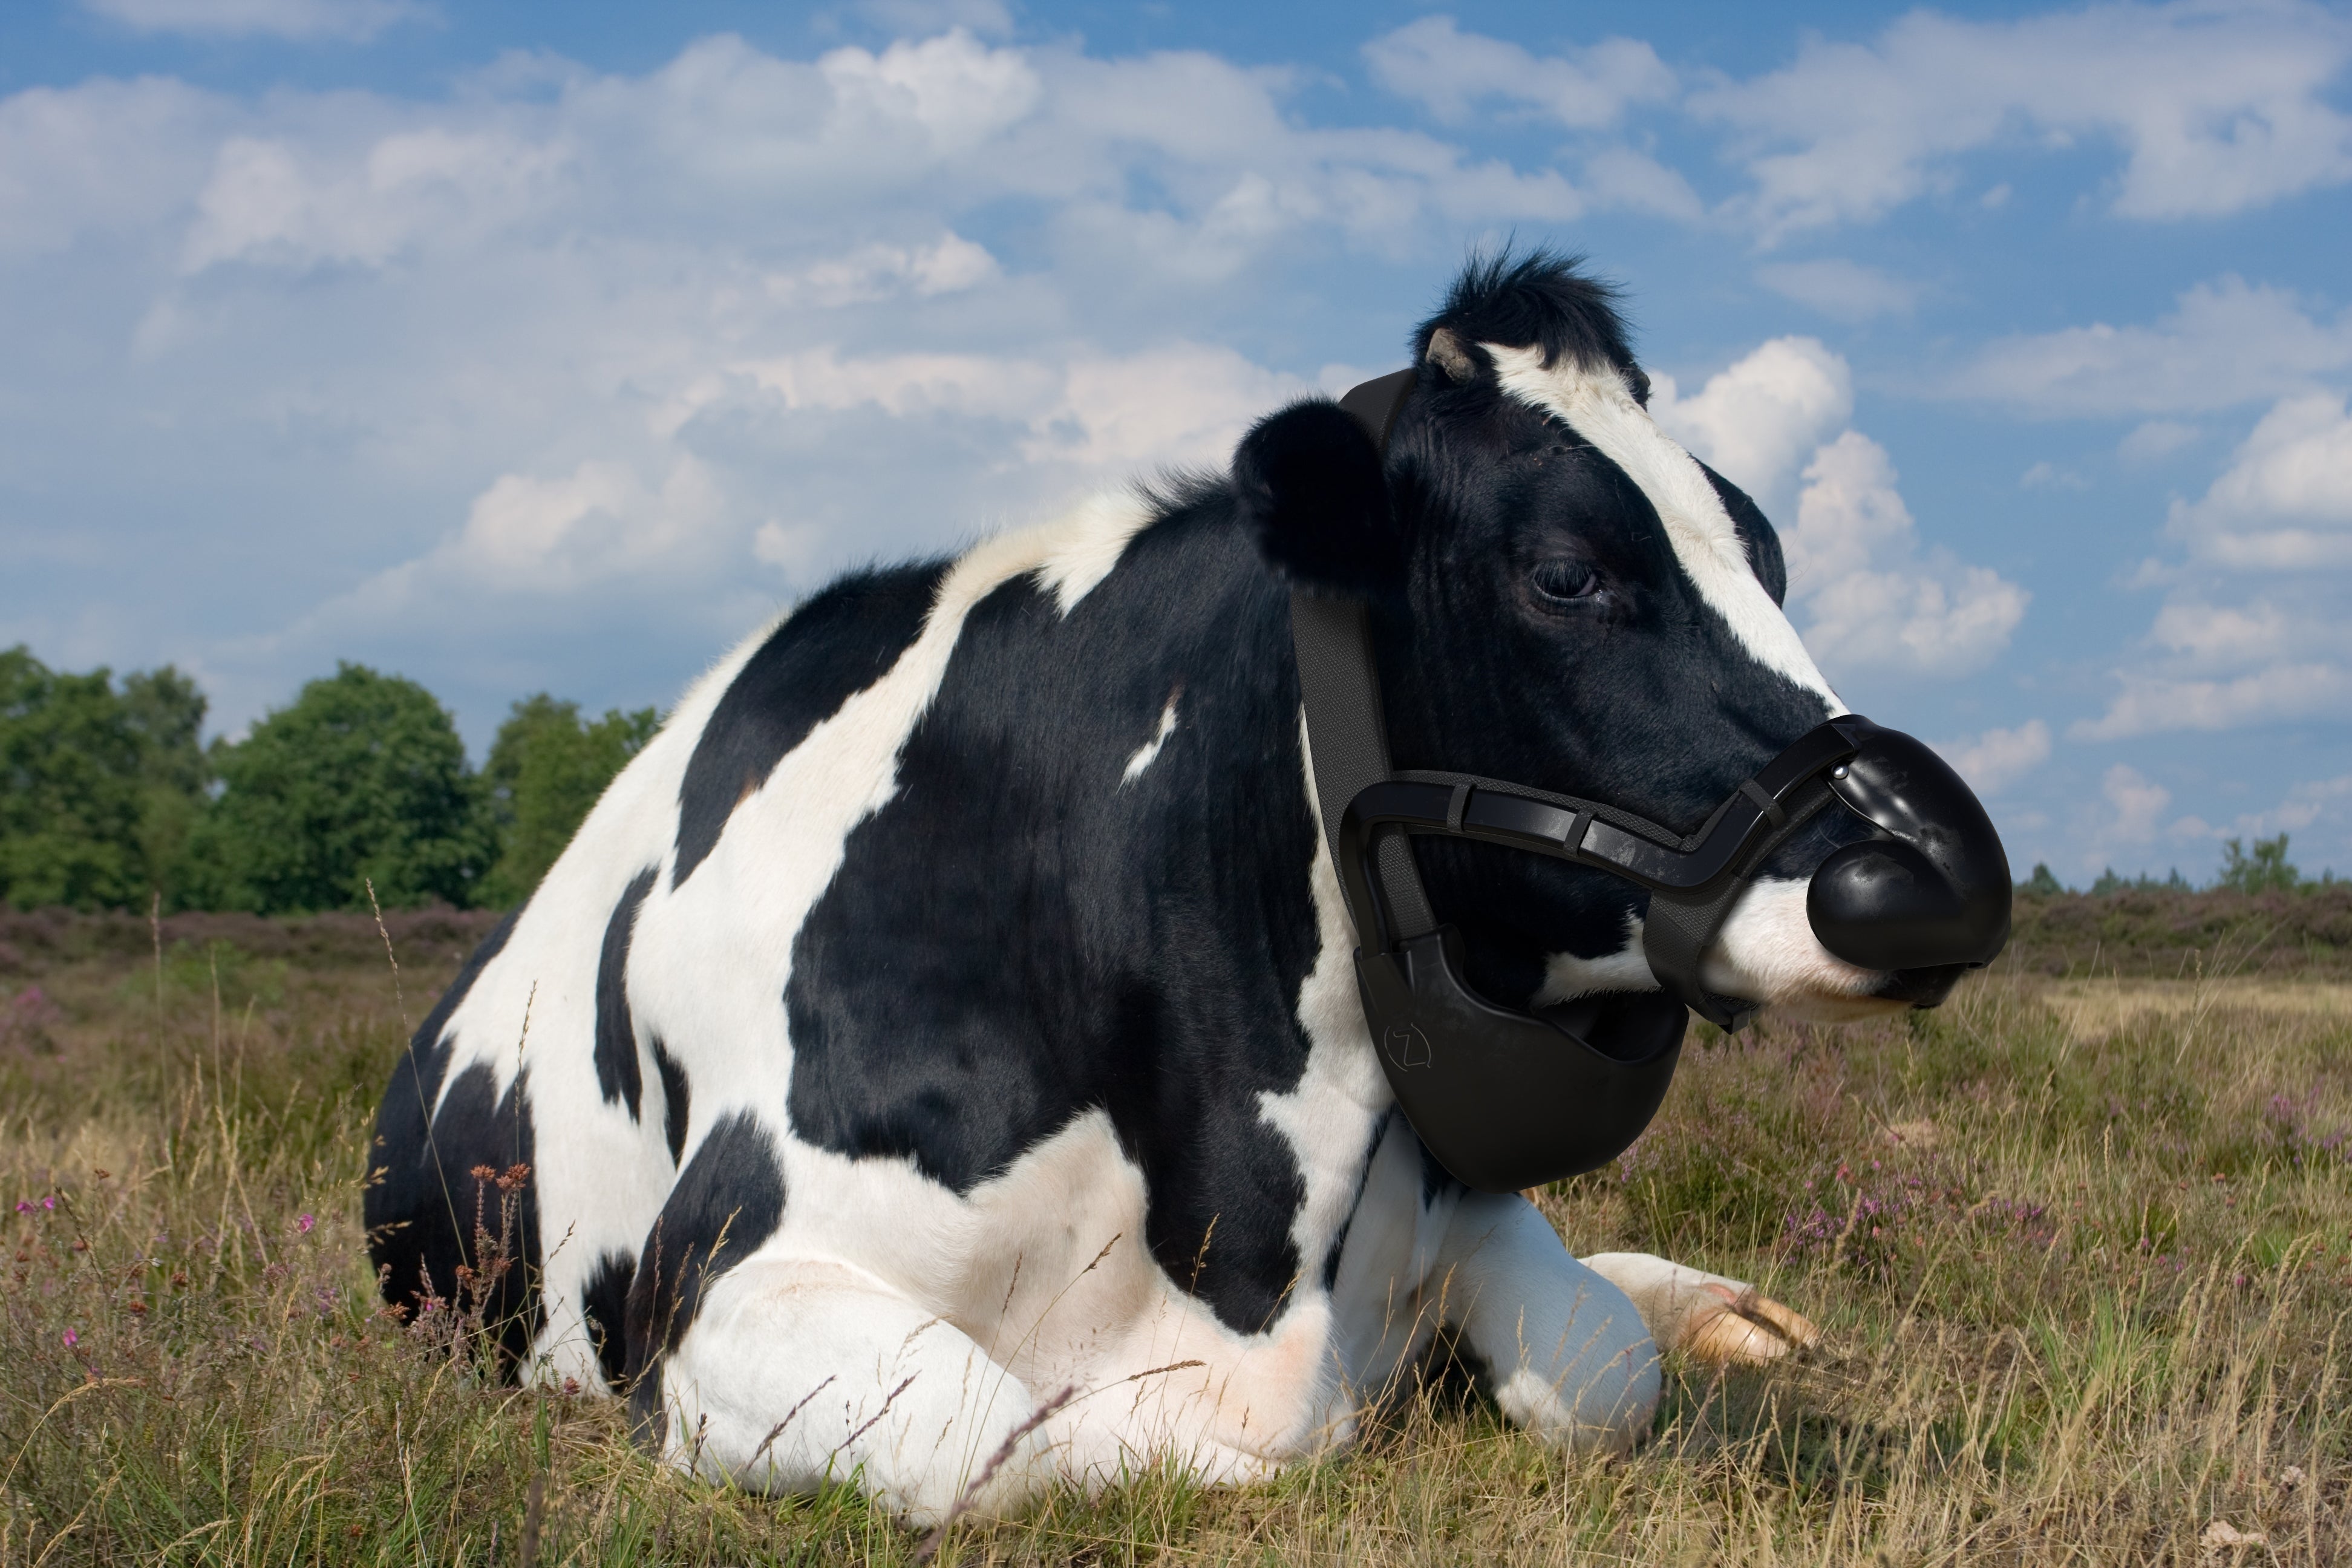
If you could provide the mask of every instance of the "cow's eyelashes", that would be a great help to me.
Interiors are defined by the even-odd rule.
[[[1539,563],[1531,573],[1530,581],[1537,593],[1545,599],[1560,603],[1574,603],[1591,600],[1599,595],[1601,589],[1601,578],[1591,566],[1582,562],[1564,559],[1554,559]]]

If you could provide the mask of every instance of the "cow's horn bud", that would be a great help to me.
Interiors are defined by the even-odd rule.
[[[1427,358],[1437,365],[1453,382],[1463,383],[1472,380],[1477,373],[1476,363],[1450,329],[1441,326],[1433,331],[1427,347]]]

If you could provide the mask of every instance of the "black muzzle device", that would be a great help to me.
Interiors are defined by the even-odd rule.
[[[1838,808],[1866,826],[1867,837],[1832,850],[1812,874],[1806,900],[1814,934],[1833,955],[1864,968],[1896,972],[1982,966],[1999,953],[2009,934],[2011,877],[1998,836],[1976,796],[1941,758],[1916,739],[1848,713],[1804,733],[1724,799],[1695,834],[1685,836],[1609,804],[1442,770],[1391,770],[1365,605],[1299,589],[1292,596],[1294,638],[1319,808],[1359,945],[1356,960],[1360,998],[1381,1062],[1399,1103],[1427,1149],[1457,1180],[1480,1192],[1509,1192],[1601,1167],[1631,1145],[1654,1117],[1672,1080],[1690,1011],[1729,1031],[1745,1026],[1757,1005],[1716,994],[1702,983],[1701,960],[1737,902],[1775,851],[1821,812]],[[1462,935],[1434,917],[1408,843],[1416,835],[1445,835],[1553,857],[1620,877],[1649,891],[1643,952],[1664,994],[1587,997],[1530,1012],[1495,1005],[1466,984]],[[1385,451],[1389,431],[1414,381],[1409,370],[1360,385],[1341,400]]]

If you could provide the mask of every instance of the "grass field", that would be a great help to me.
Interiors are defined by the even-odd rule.
[[[1769,1026],[1735,1040],[1695,1039],[1660,1121],[1616,1167],[1548,1193],[1543,1205],[1575,1250],[1642,1249],[1757,1281],[1824,1327],[1824,1349],[1766,1373],[1674,1367],[1654,1439],[1628,1461],[1566,1462],[1501,1425],[1465,1379],[1439,1368],[1354,1449],[1255,1489],[1209,1491],[1147,1474],[1095,1499],[1058,1496],[1021,1524],[958,1527],[940,1562],[2284,1563],[2352,1563],[2352,1420],[2340,1372],[2352,1288],[2352,938],[2333,893],[2297,906],[2072,900],[2023,910],[2013,953],[1938,1012],[1851,1031]],[[399,1043],[488,920],[429,912],[391,920],[397,978],[371,922],[175,917],[154,942],[143,920],[0,915],[0,1215],[9,1246],[0,1310],[0,1564],[909,1562],[921,1545],[848,1492],[778,1503],[677,1480],[630,1448],[612,1403],[497,1386],[462,1352],[379,1315],[357,1218],[372,1106]]]

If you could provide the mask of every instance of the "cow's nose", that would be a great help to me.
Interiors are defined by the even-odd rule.
[[[1856,753],[1830,775],[1831,787],[1847,810],[1879,830],[1871,837],[1836,849],[1816,868],[1808,890],[1807,910],[1812,931],[1830,953],[1864,968],[1890,971],[1984,964],[1998,955],[2009,934],[2011,892],[2008,865],[1997,832],[1972,791],[1935,752],[1915,738],[1850,715],[1833,721],[1856,743]]]
[[[1954,886],[1919,850],[1895,839],[1874,839],[1848,845],[1832,853],[1814,872],[1807,894],[1807,914],[1815,935],[1831,953],[1851,963],[1873,970],[1919,970],[1986,962],[2002,946],[2009,924],[2009,888],[1960,889]]]

